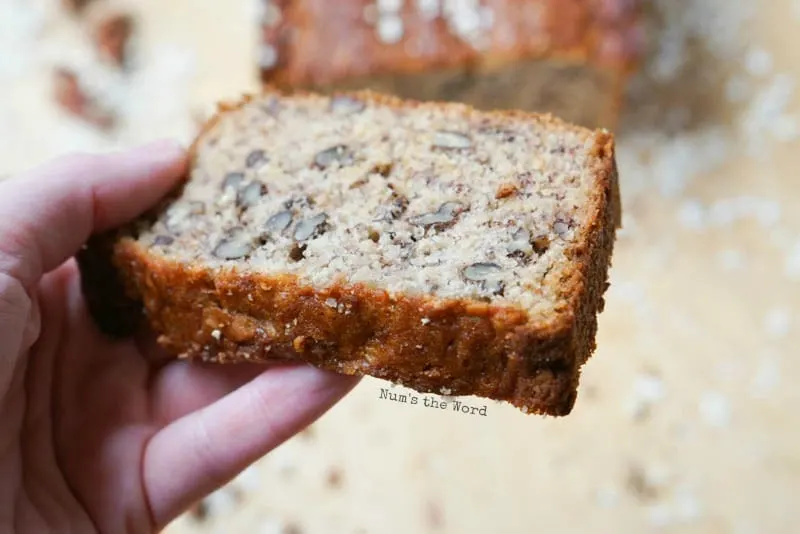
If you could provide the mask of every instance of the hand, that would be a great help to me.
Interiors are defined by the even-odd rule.
[[[156,203],[178,180],[187,165],[184,151],[171,143],[159,143],[125,153],[99,156],[68,156],[27,174],[0,183],[0,532],[38,533],[57,532],[147,533],[157,531],[190,506],[321,415],[355,385],[355,379],[326,373],[307,366],[217,366],[181,361],[164,362],[153,342],[142,339],[119,342],[103,337],[88,317],[73,256],[92,234],[122,224]]]

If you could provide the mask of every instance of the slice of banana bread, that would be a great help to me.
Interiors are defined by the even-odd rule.
[[[614,128],[628,75],[637,67],[644,50],[642,0],[335,0],[260,0],[262,9],[258,59],[262,80],[270,85],[331,91],[369,89],[417,100],[456,101],[484,109],[518,109],[552,113],[564,119],[584,126]]]
[[[174,355],[217,362],[299,360],[341,373],[373,375],[425,392],[480,396],[507,401],[527,412],[561,415],[569,413],[574,403],[580,367],[592,353],[620,209],[612,135],[572,126],[553,118],[513,112],[486,113],[458,104],[421,104],[363,92],[333,96],[270,92],[222,107],[193,145],[190,177],[162,206],[130,227],[95,241],[79,256],[91,309],[109,333],[132,302],[141,302],[160,343]],[[113,289],[119,280],[129,300],[120,300]]]

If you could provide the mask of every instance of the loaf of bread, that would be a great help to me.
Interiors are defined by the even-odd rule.
[[[150,325],[160,336],[159,342],[175,356],[221,362],[300,360],[339,373],[380,377],[424,392],[478,396],[507,401],[529,413],[567,415],[575,400],[580,368],[592,352],[620,210],[613,138],[609,133],[572,126],[551,117],[512,112],[480,112],[461,104],[414,103],[362,91],[328,97],[306,93],[285,94],[274,91],[222,107],[194,144],[189,178],[157,209],[129,227],[97,239],[79,257],[90,307],[107,333],[123,334],[133,329],[142,305]]]
[[[628,76],[638,63],[643,49],[641,0],[336,0],[263,0],[259,58],[261,77],[266,84],[292,88],[306,88],[323,92],[368,89],[412,99],[462,102],[485,110],[514,109],[552,113],[567,121],[593,128],[614,128]]]

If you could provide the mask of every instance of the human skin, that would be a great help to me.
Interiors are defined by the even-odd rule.
[[[183,175],[187,162],[183,148],[167,141],[116,154],[67,156],[0,183],[0,532],[31,533],[155,533],[193,504],[319,417],[355,385],[358,379],[327,373],[305,365],[264,366],[250,365],[220,366],[171,359],[161,352],[148,331],[123,341],[104,338],[90,318],[80,288],[79,274],[73,256],[93,233],[101,232],[132,219],[156,203]]]

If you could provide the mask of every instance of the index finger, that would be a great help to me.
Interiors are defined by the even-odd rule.
[[[17,278],[27,289],[43,275],[73,256],[92,234],[123,224],[144,212],[170,191],[186,170],[186,151],[173,141],[161,141],[124,152],[99,155],[76,155],[60,158],[24,174],[0,183],[0,271]]]

